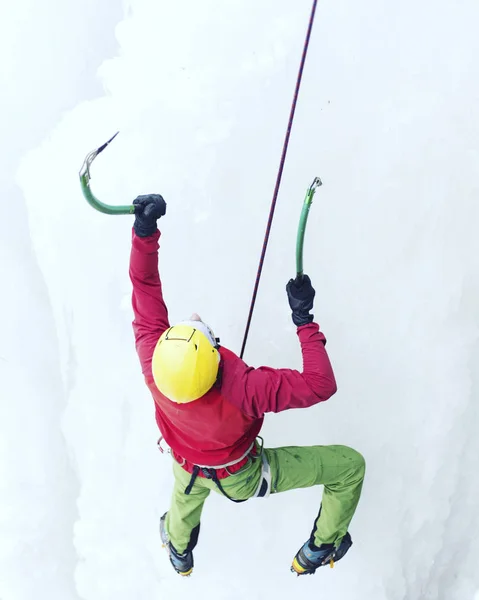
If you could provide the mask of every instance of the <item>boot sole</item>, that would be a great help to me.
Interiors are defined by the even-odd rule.
[[[309,574],[311,575],[315,573],[317,569],[328,564],[333,568],[335,562],[332,557],[330,558],[328,557],[324,563],[320,565],[313,567],[305,567],[298,561],[295,556],[290,570],[298,575],[304,575]]]

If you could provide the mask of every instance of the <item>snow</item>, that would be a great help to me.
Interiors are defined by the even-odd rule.
[[[172,322],[198,311],[226,346],[239,353],[311,2],[184,0],[173,3],[138,0],[110,4],[98,14],[96,4],[47,0],[48,16],[25,0],[10,6],[2,25],[2,84],[11,82],[2,96],[5,173],[1,174],[5,223],[2,245],[0,451],[0,599],[5,600],[84,600],[289,598],[298,594],[361,600],[476,600],[479,593],[477,496],[479,349],[478,67],[477,2],[417,2],[357,4],[351,1],[320,3],[276,213],[245,358],[252,365],[300,367],[300,355],[283,288],[294,272],[295,233],[305,190],[317,174],[323,181],[310,212],[303,261],[316,289],[315,314],[325,333],[340,389],[333,400],[311,409],[268,416],[263,432],[267,446],[342,443],[360,450],[368,461],[363,497],[350,529],[355,544],[343,562],[312,577],[296,578],[288,571],[293,555],[308,536],[319,507],[321,489],[298,490],[237,506],[214,494],[206,502],[193,576],[185,580],[174,574],[158,538],[158,520],[168,506],[172,482],[170,458],[157,452],[152,400],[143,382],[133,344],[128,269],[131,217],[109,217],[92,210],[82,198],[77,177],[85,154],[120,130],[120,135],[92,166],[92,186],[96,196],[111,204],[128,204],[137,194],[160,192],[168,201],[159,260]]]

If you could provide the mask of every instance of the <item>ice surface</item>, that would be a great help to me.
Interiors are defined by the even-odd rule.
[[[22,161],[17,176],[26,200],[30,230],[6,228],[7,261],[2,261],[2,281],[9,281],[2,298],[2,350],[0,598],[9,600],[67,598],[94,600],[217,598],[221,600],[287,598],[300,594],[359,600],[474,600],[479,588],[477,561],[479,328],[478,147],[479,140],[477,2],[412,2],[330,2],[319,6],[287,163],[245,359],[252,364],[300,367],[300,355],[283,287],[294,272],[295,233],[304,191],[317,174],[325,184],[316,194],[307,229],[304,263],[317,291],[315,313],[324,331],[339,386],[337,396],[319,407],[269,416],[263,432],[268,445],[343,443],[364,453],[368,470],[363,496],[351,527],[354,545],[346,560],[309,578],[296,578],[288,571],[292,557],[309,533],[320,503],[320,489],[300,490],[237,506],[214,494],[206,502],[193,577],[184,581],[174,573],[158,541],[157,522],[168,505],[172,481],[170,461],[157,452],[152,400],[143,382],[133,345],[128,270],[131,217],[109,217],[93,211],[82,199],[77,175],[85,154],[120,129],[122,133],[92,167],[92,188],[104,202],[125,204],[141,193],[161,192],[168,201],[168,214],[162,221],[161,270],[172,322],[198,311],[231,350],[239,351],[311,2],[181,1],[130,0],[116,32],[120,50],[108,52],[98,39],[97,54],[101,79],[106,90],[98,99],[78,91],[77,106],[52,122]],[[60,70],[60,62],[51,66],[74,84],[79,70]],[[80,60],[85,45],[68,46],[72,62]],[[60,22],[72,28],[71,13]],[[114,21],[104,17],[110,36]]]

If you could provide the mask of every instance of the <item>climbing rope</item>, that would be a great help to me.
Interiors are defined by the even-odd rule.
[[[283,172],[292,127],[303,73],[316,11],[317,0],[314,0],[313,3],[299,69],[293,100],[291,108],[285,137],[278,171],[265,235],[261,254],[252,298],[241,350],[240,357],[243,358],[245,348],[248,336],[257,295],[261,275],[268,242],[277,200]]]

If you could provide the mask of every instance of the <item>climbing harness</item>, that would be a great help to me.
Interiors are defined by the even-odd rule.
[[[229,467],[236,465],[250,455],[255,447],[255,442],[253,442],[248,448],[244,454],[238,458],[227,463],[219,465],[215,465],[215,470],[224,469],[227,471]],[[172,455],[179,465],[183,467],[186,463],[186,459],[182,458],[181,463],[171,450],[171,448],[167,448],[166,452]],[[157,442],[158,448],[163,455],[165,453],[165,449],[163,449],[163,445],[164,437],[161,435]],[[260,436],[257,437],[261,440],[260,450],[258,456],[261,454],[263,447],[263,438]],[[203,468],[212,468],[208,465],[194,465]],[[235,473],[229,473],[231,475]]]
[[[229,463],[212,467],[198,465],[194,465],[190,480],[184,492],[186,496],[190,494],[197,478],[200,474],[207,479],[211,479],[223,495],[230,500],[236,503],[242,503],[248,499],[240,500],[232,498],[224,489],[220,479],[218,478],[217,471],[239,463],[246,458],[254,460],[261,458],[262,463],[260,480],[256,489],[252,497],[256,498],[261,497],[269,497],[271,489],[271,471],[270,466],[263,448],[263,440],[259,435],[258,437],[261,441],[258,454],[252,454],[256,447],[255,442],[245,455]],[[182,467],[185,461],[181,463],[174,457]],[[160,440],[158,446],[161,450]]]
[[[262,471],[259,485],[253,497],[269,497],[271,490],[271,471],[269,463],[264,452],[261,454],[262,466]]]

